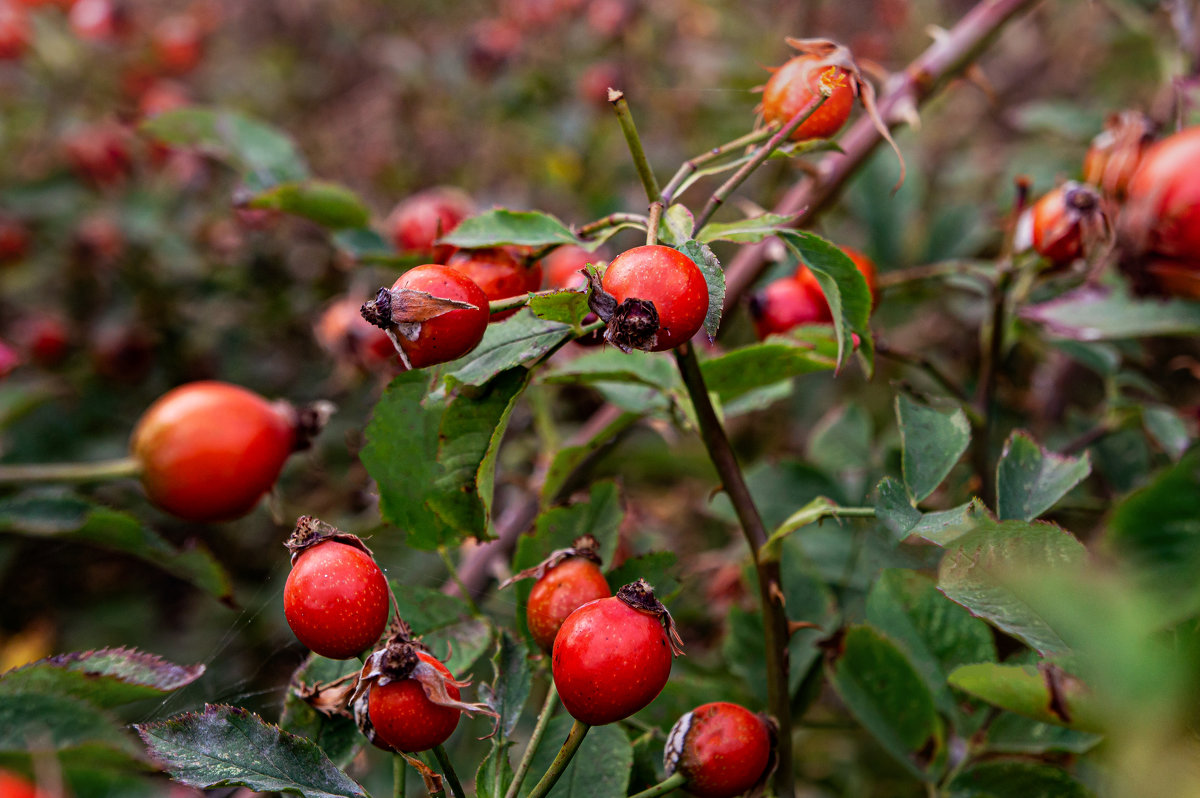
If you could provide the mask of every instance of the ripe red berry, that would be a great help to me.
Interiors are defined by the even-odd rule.
[[[1048,192],[1036,201],[1020,218],[1014,237],[1014,245],[1019,250],[1031,247],[1046,259],[1057,265],[1068,264],[1085,254],[1085,248],[1092,239],[1096,238],[1103,222],[1099,196],[1093,188],[1074,182],[1067,182]]]
[[[736,704],[725,702],[715,702],[700,706],[680,718],[670,731],[664,752],[664,765],[668,775],[678,771],[687,778],[685,790],[698,798],[731,798],[746,792],[762,781],[771,759],[772,735],[767,723],[759,716]]]
[[[220,382],[206,381],[187,384],[169,391],[153,403],[140,418],[131,436],[131,452],[141,466],[141,481],[151,502],[173,515],[191,521],[225,521],[248,513],[274,484],[286,460],[298,442],[296,410],[285,403],[273,403],[242,387]]]
[[[0,61],[17,59],[21,57],[28,47],[31,35],[27,14],[24,8],[9,0],[0,0]]]
[[[542,280],[542,267],[540,261],[535,261],[527,266],[506,248],[489,248],[485,249],[459,250],[449,258],[446,265],[471,279],[483,292],[489,300],[501,300],[539,290]],[[490,320],[495,321],[505,319],[518,311],[514,309],[491,315]]]
[[[849,119],[855,97],[849,74],[839,67],[820,67],[820,59],[809,53],[794,57],[775,70],[763,90],[762,107],[763,118],[768,123],[785,124],[820,94],[822,79],[832,85],[833,93],[815,112],[792,133],[791,140],[798,141],[833,137]]]
[[[1122,234],[1141,252],[1177,261],[1200,264],[1200,182],[1194,178],[1200,168],[1200,125],[1181,131],[1157,143],[1148,149],[1128,186],[1126,203],[1122,218]]]
[[[417,193],[400,202],[393,210],[385,223],[387,232],[398,251],[419,256],[436,263],[444,263],[456,249],[448,245],[435,245],[436,240],[453,230],[463,219],[472,214],[473,205],[469,197],[457,189],[445,187],[437,187]]]
[[[357,298],[346,296],[335,299],[324,309],[314,326],[314,335],[319,345],[336,358],[348,358],[355,364],[364,368],[369,368],[397,359],[397,354],[391,341],[383,330],[366,321],[359,310],[361,303]]]
[[[23,777],[11,771],[0,769],[0,798],[48,798],[47,793],[37,788]]]
[[[357,655],[378,641],[386,626],[389,609],[389,593],[386,578],[370,554],[361,547],[327,538],[293,556],[293,564],[284,588],[284,611],[288,624],[300,642],[317,654],[332,659],[348,659]]]
[[[830,322],[828,305],[814,278],[809,281],[803,281],[794,277],[788,276],[773,281],[750,297],[750,311],[757,336],[761,340],[772,334],[780,334],[799,326],[810,324],[820,324]]]
[[[597,264],[607,261],[607,256],[600,251],[592,252],[575,245],[563,245],[552,250],[543,260],[545,278],[544,283],[546,288],[555,289],[578,289],[587,285],[587,280],[580,270],[590,263]]]
[[[573,718],[590,725],[603,725],[627,718],[642,709],[657,697],[667,682],[678,639],[669,615],[643,581],[622,588],[615,597],[597,599],[576,609],[563,623],[553,645],[552,666],[554,682],[564,706]]]
[[[96,42],[110,42],[131,33],[131,21],[128,10],[124,4],[124,0],[76,0],[69,13],[68,20],[72,31],[82,40]]]
[[[200,61],[203,54],[203,35],[198,21],[189,14],[178,14],[163,18],[152,30],[150,35],[152,47],[157,61],[166,71],[176,74],[183,74],[195,68]]]
[[[546,570],[531,588],[526,608],[527,625],[536,644],[546,653],[551,653],[555,639],[564,621],[575,610],[588,602],[611,596],[611,591],[598,565],[593,561],[584,557],[571,557]]]
[[[1094,137],[1085,156],[1083,167],[1084,181],[1101,188],[1110,197],[1123,198],[1129,182],[1154,138],[1156,126],[1147,116],[1135,111],[1126,111],[1111,116],[1106,120],[1104,130]]]
[[[426,264],[408,271],[394,283],[393,289],[408,289],[425,292],[440,298],[460,301],[473,305],[473,309],[454,309],[421,323],[419,333],[414,341],[401,334],[398,339],[411,367],[416,369],[457,359],[472,351],[481,340],[489,322],[489,298],[469,277],[444,265]]]
[[[416,752],[430,749],[445,742],[455,730],[461,714],[460,708],[438,705],[430,700],[423,685],[418,679],[410,677],[372,686],[368,696],[368,710],[370,721],[378,738],[392,749],[405,752]],[[419,651],[417,656],[422,664],[435,669],[445,677],[452,680],[453,676],[443,664],[427,652]],[[460,691],[454,684],[447,682],[444,689],[452,701],[460,700]]]
[[[645,245],[628,250],[615,257],[605,271],[601,283],[603,290],[612,295],[618,306],[630,299],[653,303],[658,322],[657,330],[649,330],[657,338],[648,346],[633,345],[651,351],[667,350],[687,341],[699,331],[706,317],[709,301],[706,281],[698,266],[686,255],[670,247],[659,245]]]

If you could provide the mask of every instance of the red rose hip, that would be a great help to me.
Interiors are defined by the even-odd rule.
[[[685,790],[700,798],[731,798],[749,791],[765,778],[772,758],[773,734],[767,721],[739,705],[726,702],[715,702],[700,706],[682,716],[670,730],[664,752],[664,766],[668,776],[679,771],[686,779]]]
[[[462,711],[456,707],[438,705],[430,700],[421,682],[414,678],[405,678],[372,687],[368,699],[368,710],[371,723],[379,739],[392,749],[405,752],[416,752],[431,749],[445,742],[456,729]],[[452,681],[452,674],[443,664],[426,652],[421,651],[416,654],[425,667],[434,669]],[[460,690],[452,683],[446,682],[445,690],[451,700],[460,700]]]
[[[764,120],[768,123],[785,124],[821,93],[821,83],[823,79],[833,86],[833,94],[791,134],[791,140],[800,141],[833,137],[848,120],[854,101],[854,93],[848,73],[839,67],[820,66],[820,59],[813,55],[805,54],[794,57],[775,70],[763,90],[762,111]]]
[[[439,298],[459,301],[472,305],[472,308],[456,308],[421,322],[414,338],[402,334],[396,336],[411,368],[416,369],[457,359],[470,352],[481,341],[489,320],[489,300],[482,290],[469,277],[444,265],[426,264],[408,271],[394,283],[393,290],[406,289],[424,292]]]
[[[610,327],[605,339],[626,349],[637,348],[652,351],[667,350],[687,341],[699,331],[706,317],[709,301],[707,283],[699,268],[688,256],[670,247],[659,245],[645,245],[625,251],[611,261],[601,280],[601,288],[615,299],[617,307],[615,319],[605,320]],[[638,317],[621,316],[627,303],[636,300],[652,303],[654,314],[646,317],[644,308],[637,308]]]

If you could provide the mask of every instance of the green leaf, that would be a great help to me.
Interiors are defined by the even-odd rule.
[[[826,497],[818,496],[794,512],[777,528],[773,531],[768,539],[760,549],[759,558],[763,562],[778,560],[780,556],[780,547],[783,541],[794,532],[810,524],[819,522],[824,518],[834,516],[838,507],[836,503]]]
[[[136,743],[125,734],[121,721],[89,702],[71,695],[36,692],[23,692],[0,695],[0,752],[24,756],[33,751],[51,750],[68,754],[68,759],[128,767],[144,767],[144,758]]]
[[[508,757],[507,750],[513,743],[507,742],[502,745],[492,745],[477,769],[475,782],[476,798],[503,798],[512,782],[515,774]]]
[[[949,798],[1093,798],[1093,793],[1081,783],[1062,770],[1046,764],[1012,761],[993,761],[977,764],[957,775],[950,784],[946,793]]]
[[[626,412],[621,414],[608,425],[589,440],[577,446],[565,447],[555,453],[543,481],[541,497],[542,510],[554,503],[565,494],[579,466],[605,448],[618,436],[638,421],[640,416],[634,413]]]
[[[1048,302],[1023,308],[1020,315],[1025,319],[1042,325],[1050,335],[1081,341],[1093,341],[1156,336],[1200,336],[1200,302],[1181,300],[1135,299],[1122,287],[1114,288],[1090,286],[1078,289]]]
[[[693,261],[703,274],[708,289],[709,301],[704,324],[704,328],[710,342],[714,341],[719,328],[723,311],[726,290],[725,277],[721,264],[707,245],[690,239],[679,246],[679,250]]]
[[[975,529],[949,543],[939,569],[938,585],[945,595],[1046,656],[1068,652],[1069,648],[1062,638],[1008,581],[1010,576],[1042,569],[1062,569],[1079,565],[1084,559],[1084,547],[1067,531],[1048,523],[1002,522],[980,519]]]
[[[1031,521],[1045,512],[1090,474],[1091,466],[1088,454],[1075,458],[1050,453],[1022,431],[1014,431],[1006,442],[997,467],[997,514],[1000,520],[1018,520]]]
[[[659,229],[659,243],[678,248],[693,238],[694,228],[694,216],[686,206],[677,203],[672,205],[664,211],[660,220]]]
[[[1099,731],[1103,727],[1097,712],[1089,700],[1090,690],[1077,679],[1050,665],[1013,665],[993,663],[978,663],[960,666],[949,674],[949,683],[954,687],[992,705],[1041,722],[1088,731]]]
[[[26,692],[66,695],[84,700],[97,707],[106,709],[148,698],[157,698],[190,684],[204,673],[204,665],[182,666],[171,663],[156,656],[131,649],[118,648],[60,654],[0,674],[0,701],[5,696]]]
[[[466,249],[513,245],[537,247],[560,244],[588,245],[579,239],[560,221],[551,215],[540,212],[493,209],[463,220],[448,234],[441,238],[440,242]]]
[[[735,606],[730,609],[727,618],[727,632],[722,643],[722,655],[727,666],[758,701],[765,704],[767,700],[767,678],[763,620],[760,612],[749,612]],[[814,630],[801,630],[788,640],[789,662],[795,665],[789,669],[789,692],[794,695],[800,688],[808,667],[814,661],[817,653],[816,643],[819,636]],[[829,621],[825,614],[829,607],[820,605],[816,607],[802,605],[788,608],[788,620],[821,623]]]
[[[466,386],[478,387],[486,383],[499,373],[539,358],[569,338],[572,332],[571,325],[537,318],[525,307],[510,318],[489,324],[482,341],[473,351],[454,363],[452,368],[444,373],[449,387]]]
[[[701,361],[701,369],[710,392],[715,392],[722,402],[730,401],[751,391],[805,374],[820,371],[832,370],[836,363],[803,343],[774,337],[769,341],[741,347],[726,354]]]
[[[987,732],[986,750],[990,752],[1039,755],[1049,752],[1086,753],[1102,741],[1102,736],[1057,725],[1039,722],[1015,713],[1003,712],[989,726]]]
[[[944,546],[978,526],[980,520],[990,520],[986,510],[979,498],[948,510],[923,513],[914,507],[903,485],[892,477],[886,477],[877,485],[875,503],[876,515],[898,540],[902,541],[911,536],[915,535],[939,546]]]
[[[283,731],[309,739],[319,747],[339,767],[347,767],[364,741],[353,718],[339,715],[331,716],[319,712],[303,700],[296,691],[302,687],[312,688],[318,685],[327,685],[345,676],[359,672],[362,664],[356,659],[334,661],[311,653],[293,675],[284,702],[280,725]]]
[[[368,223],[370,216],[369,210],[359,197],[350,189],[340,184],[317,180],[298,181],[278,184],[251,197],[247,202],[248,207],[259,209],[272,209],[303,217],[331,229],[360,228]]]
[[[546,798],[622,798],[626,796],[633,756],[630,742],[618,723],[590,728],[578,751]],[[530,770],[531,774],[545,773],[568,734],[574,720],[563,712],[550,721],[542,740],[534,754]],[[536,778],[528,778],[522,786],[520,796],[527,796],[536,782]]]
[[[183,549],[177,549],[134,517],[70,495],[56,496],[32,495],[0,501],[0,531],[40,538],[64,540],[92,545],[138,558],[226,602],[232,601],[232,590],[228,574],[200,543],[193,542]]]
[[[515,640],[509,632],[503,630],[499,636],[496,652],[491,659],[494,677],[490,685],[481,685],[479,689],[481,700],[498,713],[498,744],[511,735],[520,717],[531,690],[532,676],[526,649]]]
[[[470,619],[431,631],[424,636],[423,641],[437,658],[454,674],[460,676],[466,673],[487,650],[492,644],[492,626],[484,620]]]
[[[286,792],[310,798],[366,798],[365,791],[332,763],[313,741],[286,732],[243,709],[221,705],[207,705],[202,712],[188,713],[163,721],[135,726],[153,756],[160,761],[175,780],[185,785],[203,789],[243,785],[259,792]]]
[[[585,317],[591,312],[587,300],[587,293],[582,291],[560,290],[549,294],[532,296],[529,301],[529,308],[536,317],[548,321],[571,325],[574,328],[578,328]]]
[[[1117,504],[1109,518],[1105,539],[1107,546],[1120,561],[1131,569],[1139,584],[1152,595],[1159,596],[1166,604],[1178,608],[1181,618],[1200,607],[1200,596],[1196,576],[1200,571],[1200,451],[1193,451],[1183,457],[1181,461],[1157,474],[1152,482]]]
[[[856,501],[861,498],[867,471],[872,459],[873,424],[870,416],[863,406],[855,401],[837,406],[823,416],[812,429],[805,448],[807,459],[843,484],[850,499]]]
[[[397,603],[397,612],[410,626],[414,635],[419,636],[457,623],[471,616],[470,608],[462,599],[432,588],[418,586],[395,580],[389,580]]]
[[[381,512],[385,520],[407,532],[409,545],[430,550],[440,545],[456,545],[466,536],[485,538],[489,531],[491,494],[496,451],[512,411],[528,376],[522,369],[503,374],[476,396],[458,395],[447,404],[426,395],[428,376],[419,371],[403,374],[394,379],[376,406],[366,431],[367,442],[359,457],[379,487]]]
[[[1174,409],[1165,405],[1146,404],[1141,407],[1142,422],[1148,434],[1167,454],[1172,460],[1179,461],[1191,444],[1191,437],[1186,423]]]
[[[543,377],[542,381],[549,384],[593,384],[605,382],[622,382],[646,386],[665,392],[678,391],[681,385],[677,370],[670,359],[660,354],[640,351],[625,353],[612,347],[599,351],[589,352],[572,359],[567,363],[555,367],[553,372]]]
[[[946,675],[961,664],[995,661],[997,655],[990,627],[939,593],[933,580],[916,572],[898,569],[885,569],[867,596],[867,620],[901,648],[929,689],[940,711],[953,718],[959,714],[958,702],[948,688]]]
[[[225,163],[240,173],[253,190],[260,191],[281,183],[306,180],[309,176],[307,165],[290,137],[276,129],[240,113],[192,106],[162,113],[141,123],[141,131],[172,147],[196,149]]]
[[[780,230],[778,235],[795,257],[810,268],[822,289],[832,314],[838,345],[837,362],[839,368],[854,345],[852,334],[858,334],[860,342],[859,347],[868,375],[873,372],[874,346],[869,327],[872,299],[864,277],[850,258],[834,245],[814,234],[795,230]]]
[[[727,241],[735,243],[756,243],[779,233],[781,229],[788,229],[787,225],[795,219],[795,215],[784,215],[765,213],[757,216],[731,222],[707,224],[698,239],[705,244],[720,241]]]
[[[932,693],[900,648],[868,626],[852,626],[846,632],[837,651],[827,662],[827,671],[830,682],[849,710],[883,748],[920,780],[933,781],[944,765],[946,752],[943,726],[937,714]]]
[[[902,443],[902,467],[905,484],[914,501],[922,501],[932,493],[949,473],[969,445],[971,435],[969,422],[961,408],[942,409],[916,403],[906,395],[900,394],[896,400],[896,411]]]
[[[615,593],[620,587],[644,578],[654,589],[656,597],[665,602],[679,589],[680,583],[677,573],[677,557],[673,552],[659,551],[627,558],[623,563],[605,574],[611,590]]]

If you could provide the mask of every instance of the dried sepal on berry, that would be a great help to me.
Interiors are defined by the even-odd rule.
[[[412,289],[380,287],[375,298],[364,303],[360,309],[361,316],[371,324],[383,330],[389,337],[406,368],[411,367],[406,353],[401,346],[397,336],[402,336],[410,342],[417,341],[420,337],[423,323],[455,310],[479,310],[476,306],[467,302],[437,297],[427,292]]]
[[[502,589],[524,579],[541,579],[547,572],[563,562],[571,558],[581,558],[586,559],[598,565],[603,563],[597,551],[599,543],[591,534],[586,534],[575,539],[571,547],[555,550],[546,558],[538,564],[511,576],[500,584],[498,588]]]
[[[706,704],[682,715],[670,729],[664,747],[663,761],[665,775],[670,776],[681,769],[689,780],[698,774],[688,772],[695,767],[703,768],[708,763],[695,761],[695,741],[689,740],[696,725],[697,710],[704,716],[706,710],[712,711],[720,707],[734,708],[745,717],[754,717],[761,723],[767,737],[766,763],[753,785],[737,792],[749,798],[760,798],[766,794],[767,786],[778,766],[778,722],[764,713],[750,713],[739,705]],[[736,763],[724,762],[721,769],[723,775],[728,776],[730,769],[736,767]],[[692,791],[702,795],[706,792],[701,785],[693,785]],[[705,725],[703,717],[698,725]],[[743,787],[744,781],[734,789]],[[726,739],[732,739],[727,735],[721,735]],[[689,755],[689,743],[693,749]]]
[[[291,554],[291,562],[293,567],[301,553],[323,542],[331,540],[359,549],[374,559],[373,553],[358,536],[343,531],[313,516],[303,515],[298,518],[292,533],[284,544]]]
[[[602,287],[600,274],[593,266],[582,271],[589,281],[588,303],[590,308],[605,324],[604,340],[616,346],[627,354],[635,349],[650,351],[656,346],[658,339],[657,334],[660,327],[660,319],[657,309],[652,301],[630,297],[618,304],[615,297]]]
[[[832,67],[840,68],[848,74],[851,87],[868,117],[880,135],[891,147],[899,162],[900,175],[892,191],[898,190],[905,180],[906,165],[902,155],[878,109],[874,86],[863,76],[863,70],[848,48],[831,40],[818,38],[806,39],[786,37],[785,42],[801,54],[812,56],[816,59],[811,66],[811,70],[826,70]]]
[[[359,674],[355,672],[329,682],[317,682],[311,685],[298,681],[293,682],[290,689],[294,695],[323,716],[354,718],[350,708],[351,698],[356,689]]]
[[[674,620],[664,605],[655,597],[652,586],[642,578],[635,582],[624,585],[616,592],[616,598],[631,608],[643,613],[654,616],[662,623],[667,633],[673,656],[684,655],[683,642],[677,630]]]

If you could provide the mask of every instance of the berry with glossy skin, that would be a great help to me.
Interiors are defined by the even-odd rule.
[[[636,299],[653,303],[658,315],[657,341],[647,351],[665,351],[687,341],[699,331],[706,317],[709,300],[707,285],[700,269],[689,257],[670,247],[659,245],[645,245],[625,251],[611,261],[601,280],[602,289],[614,297],[618,306],[627,300]]]
[[[141,466],[141,481],[150,500],[165,511],[185,520],[209,522],[232,519],[247,514],[273,485],[297,442],[296,411],[285,403],[274,403],[240,386],[214,381],[188,383],[164,394],[145,411],[131,435],[131,453]]]
[[[1098,236],[1104,225],[1099,194],[1092,187],[1069,181],[1046,193],[1020,216],[1014,235],[1014,247],[1019,251],[1031,248],[1043,257],[1059,266],[1068,264],[1084,255],[1086,245]]]
[[[700,706],[680,718],[670,731],[664,752],[664,765],[668,776],[677,771],[687,778],[686,791],[700,798],[731,798],[746,792],[761,781],[771,760],[772,736],[767,724],[761,717],[736,704],[725,702],[715,702]]]
[[[575,245],[564,245],[552,250],[543,260],[545,287],[551,289],[578,289],[587,285],[587,280],[580,270],[590,263],[599,264],[608,260],[607,256],[602,251],[590,252],[583,248]]]
[[[401,334],[398,338],[412,368],[416,369],[457,359],[474,349],[481,340],[489,322],[488,297],[469,277],[445,265],[426,264],[408,271],[394,283],[393,289],[408,289],[426,292],[436,297],[464,302],[473,305],[473,309],[454,309],[421,323],[420,333],[416,340],[410,340]]]
[[[378,738],[393,749],[405,752],[414,752],[428,750],[445,742],[455,730],[461,714],[459,709],[432,703],[421,684],[416,678],[406,678],[371,687],[367,703],[370,721]],[[421,651],[416,654],[422,662],[452,679],[452,675],[442,663],[426,652]],[[446,683],[446,691],[450,698],[456,701],[460,699],[460,692],[454,684]]]
[[[318,655],[332,659],[348,659],[357,655],[378,641],[386,626],[389,608],[389,594],[386,578],[370,554],[358,547],[334,540],[325,540],[300,552],[295,558],[284,588],[284,612],[289,625],[299,641]]]
[[[366,368],[397,360],[397,354],[391,341],[383,330],[367,322],[360,313],[360,302],[356,297],[345,296],[334,300],[325,309],[314,326],[314,335],[319,345],[336,358],[348,358],[358,365]]]
[[[819,94],[822,78],[831,81],[834,87],[832,95],[804,122],[794,131],[790,138],[795,141],[830,138],[842,128],[850,116],[855,97],[848,73],[839,67],[819,67],[820,59],[813,55],[804,54],[794,57],[775,70],[763,89],[762,110],[764,120],[768,123],[785,124]],[[835,72],[825,75],[831,68]]]
[[[506,248],[459,250],[449,258],[446,265],[471,279],[491,301],[505,299],[539,290],[542,282],[542,266],[538,260],[527,266]],[[502,320],[516,313],[519,308],[490,315],[492,321]]]
[[[452,230],[465,218],[473,213],[473,205],[469,197],[459,190],[446,187],[437,187],[414,194],[401,202],[393,209],[385,223],[387,232],[398,251],[425,257],[436,263],[445,263],[456,248],[448,245],[435,245],[435,241]]]
[[[1200,264],[1200,182],[1195,177],[1200,169],[1200,125],[1179,132],[1157,143],[1148,149],[1127,188],[1127,197],[1122,219],[1122,235],[1133,242],[1140,252],[1152,253],[1155,257]]]
[[[547,653],[552,652],[555,639],[564,621],[574,610],[589,602],[611,596],[611,591],[598,565],[586,557],[571,557],[548,569],[531,589],[526,609],[527,625],[536,644]]]
[[[750,297],[750,311],[757,337],[761,340],[772,334],[780,334],[802,325],[826,323],[830,321],[828,305],[814,277],[806,281],[790,277],[784,277],[773,281]]]
[[[563,623],[553,645],[552,666],[554,682],[564,706],[573,718],[590,725],[603,725],[627,718],[645,707],[658,696],[669,678],[674,653],[673,639],[662,619],[665,612],[644,583],[624,586],[617,596],[595,600],[576,609]],[[630,589],[640,584],[658,610],[636,609],[625,600]]]

